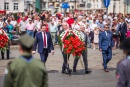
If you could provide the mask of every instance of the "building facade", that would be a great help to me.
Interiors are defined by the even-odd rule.
[[[60,12],[62,12],[65,10],[61,8],[63,2],[68,2],[68,3],[70,7],[70,8],[67,9],[68,13],[70,10],[78,9],[76,10],[104,10],[105,12],[106,8],[104,7],[104,3],[103,1],[105,0],[43,0],[42,7],[43,10],[49,10],[56,11],[56,10]],[[126,13],[129,13],[130,11],[130,0],[111,0],[110,3],[108,10],[108,13],[124,13],[122,14]],[[125,4],[126,3],[128,4]]]
[[[51,10],[53,12],[64,12],[64,10],[65,9],[61,8],[63,2],[67,2],[69,4],[70,8],[67,9],[67,13],[68,12],[71,10],[77,9],[78,10],[106,10],[106,8],[104,6],[103,0],[40,0],[41,2],[41,6],[42,6],[41,10]],[[35,7],[36,0],[0,0],[1,5],[0,6],[0,10],[6,10],[7,13],[12,12],[14,13],[19,12],[24,12],[25,9],[31,11],[31,10],[35,10],[36,5]],[[108,10],[108,13],[124,13],[122,14],[130,13],[130,0],[111,0]]]
[[[129,13],[130,15],[130,0],[124,0],[125,6],[125,10],[126,8],[125,13]]]
[[[36,0],[23,0],[24,2],[24,9],[30,11],[35,10],[35,6]]]
[[[20,12],[24,12],[24,6],[23,8],[24,4],[24,0],[0,0],[1,5],[0,6],[0,10],[6,10],[6,13],[12,12],[15,13]]]

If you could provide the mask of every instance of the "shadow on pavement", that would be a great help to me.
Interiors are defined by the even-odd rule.
[[[117,69],[116,68],[110,67],[109,69],[108,67],[109,71],[113,71]]]
[[[60,71],[56,70],[51,70],[46,72],[50,73],[58,73]]]
[[[15,57],[10,57],[9,59],[5,58],[5,59],[0,58],[0,60],[6,60],[15,59]]]

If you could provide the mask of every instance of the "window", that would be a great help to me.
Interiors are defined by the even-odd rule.
[[[4,8],[5,10],[9,10],[9,3],[4,3]]]
[[[18,3],[14,3],[14,10],[18,10]]]
[[[80,7],[85,7],[85,4],[80,4]]]

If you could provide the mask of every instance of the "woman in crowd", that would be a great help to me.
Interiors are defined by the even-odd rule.
[[[13,34],[14,28],[12,24],[10,22],[12,21],[8,20],[7,28],[9,29],[9,34],[10,44],[13,38]]]
[[[41,27],[42,21],[41,21],[39,16],[36,16],[35,21],[35,29],[36,27],[34,34],[34,38],[36,34],[36,33],[41,31]]]
[[[126,21],[127,25],[127,34],[126,35],[128,39],[130,36],[130,22]]]
[[[96,48],[96,44],[98,48],[99,38],[99,31],[98,27],[95,27],[94,32],[94,41],[93,48],[95,51]]]

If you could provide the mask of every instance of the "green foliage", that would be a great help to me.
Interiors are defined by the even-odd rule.
[[[61,48],[62,46],[62,41],[60,36],[58,36],[58,42],[60,46]]]
[[[41,11],[41,9],[36,8],[36,12],[40,13]]]
[[[4,48],[0,48],[0,51],[4,53],[5,53],[6,50],[10,48],[8,48],[8,43]]]
[[[57,10],[53,12],[55,13],[59,12],[57,11]]]

